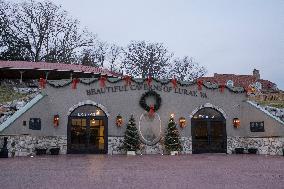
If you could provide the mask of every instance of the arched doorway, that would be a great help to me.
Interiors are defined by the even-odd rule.
[[[107,122],[108,118],[104,111],[100,108],[96,106],[92,105],[85,105],[79,107],[72,111],[68,118],[67,141],[67,153],[82,153],[99,154],[103,154],[107,153]]]
[[[193,154],[202,153],[226,153],[227,143],[226,125],[226,121],[222,113],[212,108],[202,108],[194,114],[191,121],[192,125],[191,129],[192,135],[192,150]]]

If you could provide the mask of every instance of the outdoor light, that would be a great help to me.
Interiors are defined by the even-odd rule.
[[[234,118],[233,121],[233,125],[235,128],[239,128],[240,126],[240,119],[238,118]]]
[[[121,127],[123,123],[123,119],[121,115],[119,113],[116,118],[116,125],[119,127]]]
[[[100,110],[96,110],[96,114],[95,112],[96,115],[100,115]]]
[[[54,114],[53,123],[54,123],[54,127],[58,127],[59,125],[59,116],[57,113],[55,116]]]
[[[179,120],[179,125],[182,129],[183,128],[186,126],[186,119],[184,117],[180,117]]]

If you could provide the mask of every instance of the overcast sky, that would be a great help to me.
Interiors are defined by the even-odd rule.
[[[188,55],[207,68],[208,74],[219,73],[251,74],[254,68],[259,69],[261,73],[261,78],[273,81],[277,84],[279,88],[284,89],[284,0],[79,0],[51,0],[60,5],[65,9],[74,17],[80,20],[82,25],[87,27],[90,31],[98,34],[100,39],[120,45],[125,45],[132,40],[144,40],[156,42],[162,42],[172,51],[178,56]]]

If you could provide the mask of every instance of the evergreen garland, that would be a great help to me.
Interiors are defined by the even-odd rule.
[[[54,84],[58,81],[48,81],[47,79],[47,84],[48,84],[53,87],[58,88],[65,87],[71,84],[72,84],[72,80],[67,81],[63,84]],[[216,83],[210,83],[204,82],[206,83],[202,83],[202,87],[203,86],[208,89],[214,89],[212,90],[218,89],[222,86]],[[224,86],[230,91],[236,93],[243,93],[247,91],[242,87],[230,87]],[[197,84],[197,81],[191,82],[187,82],[177,81],[177,85],[178,84],[182,87],[188,87]],[[96,79],[90,78],[90,80],[89,81],[80,79],[80,83],[84,84],[85,85],[90,85],[94,83],[99,82],[99,80],[97,77]],[[113,84],[118,83],[124,80],[123,78],[110,78],[106,76],[107,78],[107,80],[106,81]],[[131,78],[131,82],[135,83],[136,84],[143,84],[148,79],[137,79]],[[154,78],[153,79],[153,80],[162,85],[167,85],[172,81],[170,80],[158,80]]]
[[[165,139],[165,148],[167,152],[176,151],[180,151],[182,150],[182,146],[181,145],[179,132],[177,128],[173,118],[170,118],[167,129],[166,128]]]
[[[132,114],[131,117],[127,125],[127,127],[125,133],[123,144],[123,149],[127,151],[135,151],[140,149],[140,146],[141,142],[140,142],[138,130],[135,123],[135,120]]]

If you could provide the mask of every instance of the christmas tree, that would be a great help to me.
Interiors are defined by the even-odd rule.
[[[139,149],[140,149],[140,141],[139,137],[138,130],[136,127],[135,120],[132,114],[131,117],[128,123],[125,133],[124,141],[123,144],[123,148],[127,151],[135,151]]]
[[[165,135],[165,145],[166,151],[170,152],[173,151],[181,151],[181,143],[179,137],[179,133],[173,118],[170,118],[167,129]]]

